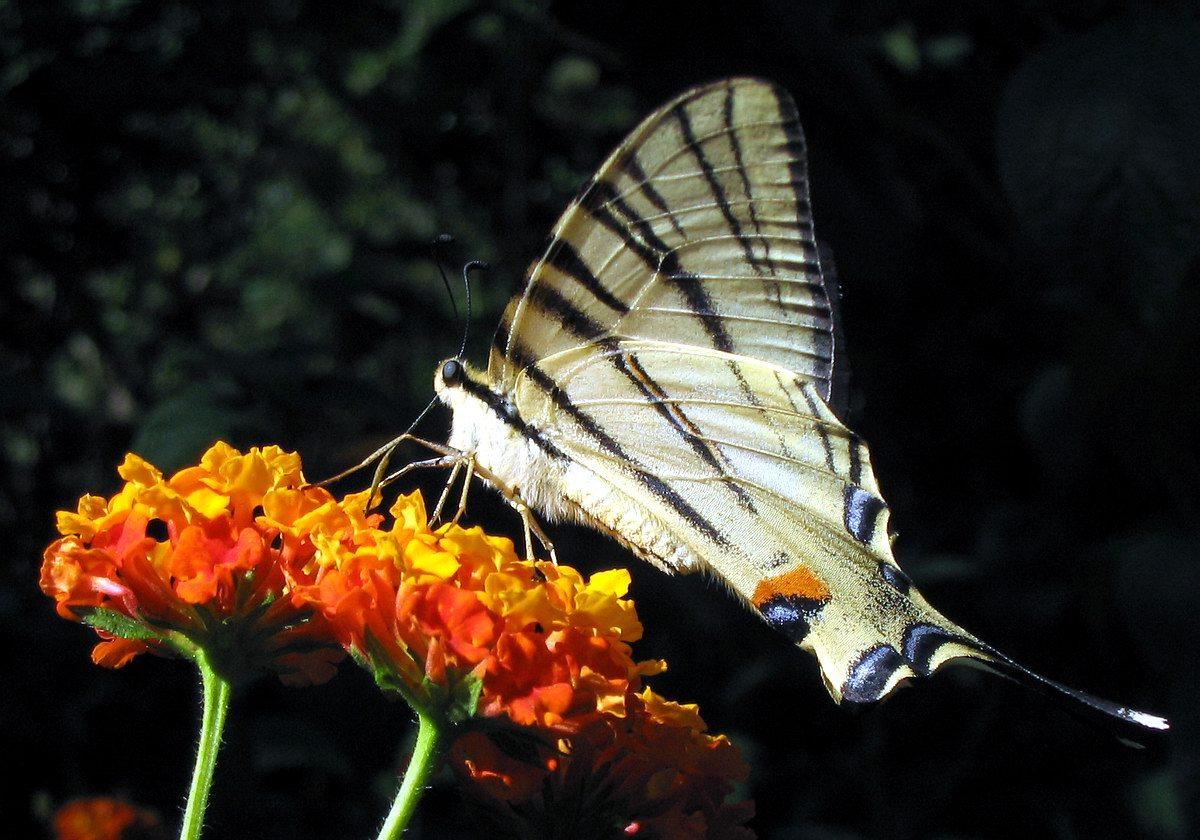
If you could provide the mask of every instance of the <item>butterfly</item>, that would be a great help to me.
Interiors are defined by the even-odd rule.
[[[765,622],[816,657],[829,692],[838,703],[871,705],[908,679],[927,676],[952,659],[978,664],[1068,701],[1080,710],[1143,729],[1166,730],[1167,720],[1082,693],[1034,673],[944,617],[927,602],[894,558],[888,514],[865,443],[837,414],[841,348],[835,280],[813,233],[804,138],[793,100],[782,87],[754,78],[730,78],[688,90],[650,115],[618,147],[565,211],[496,329],[486,372],[458,357],[444,361],[435,372],[435,394],[454,414],[444,464],[463,465],[501,490],[548,545],[531,511],[548,520],[590,524],[668,574],[707,572],[720,579]]]

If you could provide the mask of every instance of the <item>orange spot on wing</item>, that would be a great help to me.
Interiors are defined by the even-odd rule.
[[[816,601],[827,601],[830,597],[830,590],[824,582],[805,566],[801,565],[783,574],[765,579],[757,585],[752,601],[756,605],[761,605],[778,596],[795,596]]]

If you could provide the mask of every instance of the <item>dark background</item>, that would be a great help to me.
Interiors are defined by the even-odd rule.
[[[793,91],[808,135],[817,234],[833,248],[842,279],[852,390],[849,422],[866,436],[899,533],[898,557],[935,604],[985,638],[1053,678],[1172,717],[1176,730],[1141,753],[1077,722],[1040,697],[989,676],[953,669],[858,717],[829,703],[814,664],[704,581],[667,579],[590,532],[554,529],[562,559],[589,570],[629,564],[647,635],[637,652],[671,661],[656,689],[691,702],[746,750],[761,837],[1188,837],[1200,830],[1197,610],[1200,576],[1197,362],[1200,345],[1200,24],[1188,4],[1064,0],[1055,3],[747,0],[674,8],[647,2],[207,2],[74,1],[0,4],[0,447],[5,558],[0,586],[0,754],[7,771],[0,824],[24,837],[52,806],[75,794],[122,793],[176,821],[190,768],[198,682],[186,665],[146,658],[117,673],[89,664],[90,632],[57,619],[35,585],[41,549],[53,536],[53,511],[88,491],[114,493],[120,456],[133,449],[168,470],[192,461],[217,436],[242,446],[275,442],[302,450],[310,476],[329,475],[405,426],[429,395],[432,365],[456,350],[458,329],[428,253],[435,233],[455,235],[455,259],[486,258],[495,268],[477,284],[471,355],[480,363],[500,308],[569,196],[637,119],[686,86],[735,72],[767,75]],[[404,707],[384,701],[365,675],[348,666],[331,685],[297,691],[264,682],[238,695],[210,814],[211,838],[368,837],[386,809],[409,727]],[[427,798],[416,837],[475,836],[448,785]],[[518,532],[515,517],[478,492],[471,515],[494,531]]]

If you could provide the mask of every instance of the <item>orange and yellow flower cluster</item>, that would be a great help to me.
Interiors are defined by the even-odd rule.
[[[117,668],[144,651],[190,655],[202,650],[232,679],[272,670],[287,684],[315,683],[330,679],[343,652],[332,642],[326,622],[292,597],[285,569],[292,563],[306,561],[316,547],[294,542],[284,545],[280,531],[264,511],[317,507],[334,502],[328,491],[305,485],[298,456],[273,446],[242,453],[221,442],[206,451],[199,464],[168,477],[136,455],[128,455],[118,471],[125,483],[120,492],[108,499],[90,495],[80,498],[76,512],[58,512],[59,539],[46,548],[41,574],[41,590],[55,599],[61,617],[90,622],[104,639],[92,652],[95,663]]]
[[[116,667],[143,650],[186,649],[187,644],[279,673],[287,683],[316,682],[329,677],[343,649],[372,672],[382,688],[402,694],[417,711],[457,730],[450,759],[469,794],[530,830],[573,813],[554,805],[586,790],[589,817],[630,836],[740,837],[751,807],[724,802],[748,771],[735,748],[724,736],[709,736],[694,706],[677,706],[643,689],[642,679],[665,668],[661,661],[635,661],[630,644],[642,635],[625,570],[602,571],[586,579],[572,568],[518,557],[510,540],[452,523],[431,529],[420,493],[399,497],[386,516],[369,512],[367,492],[337,498],[304,482],[298,456],[271,446],[244,454],[218,443],[194,466],[168,478],[132,454],[119,469],[126,486],[112,499],[84,496],[76,513],[60,513],[61,538],[46,551],[41,583],[64,617],[89,620],[107,639],[94,652],[96,662]]]
[[[587,836],[582,827],[558,824],[571,813],[594,828],[605,826],[631,836],[692,838],[753,836],[740,825],[754,812],[751,804],[726,805],[726,799],[749,770],[727,738],[707,735],[696,707],[674,704],[642,689],[641,678],[664,669],[662,661],[635,662],[630,645],[643,634],[633,603],[625,597],[631,580],[625,569],[597,573],[587,580],[570,567],[519,559],[510,540],[450,524],[431,531],[420,494],[400,497],[391,509],[393,526],[383,530],[361,512],[362,494],[317,529],[320,550],[296,591],[322,610],[342,641],[382,682],[455,721],[468,721],[449,756],[467,792],[518,836]],[[584,810],[561,809],[553,804],[578,801],[579,791],[589,791]]]
[[[305,523],[320,549],[309,566],[295,570],[296,593],[326,616],[343,645],[357,654],[382,680],[424,704],[470,695],[480,716],[506,715],[517,723],[569,732],[602,713],[621,713],[630,686],[664,667],[658,662],[634,662],[630,645],[643,631],[631,602],[624,598],[631,579],[624,569],[599,573],[587,580],[568,567],[519,559],[510,540],[451,523],[431,531],[420,494],[399,497],[391,509],[392,526],[379,529],[379,517],[363,515],[364,493],[349,497],[338,510],[327,510],[324,523]]]

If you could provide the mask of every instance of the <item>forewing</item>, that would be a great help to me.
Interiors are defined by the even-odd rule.
[[[829,397],[835,350],[834,312],[815,243],[808,196],[805,144],[793,101],[784,89],[762,80],[737,77],[690,90],[651,115],[617,149],[558,221],[542,257],[531,265],[523,291],[510,302],[495,337],[489,369],[492,379],[507,391],[520,370],[532,362],[580,345],[612,339],[652,339],[747,356],[780,365],[813,382],[817,395]]]

